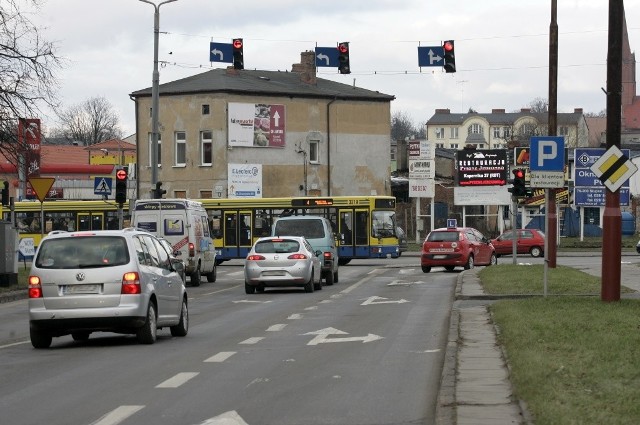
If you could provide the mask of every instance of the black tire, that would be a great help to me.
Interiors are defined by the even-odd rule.
[[[170,331],[173,336],[183,337],[187,335],[189,326],[189,319],[188,306],[186,298],[183,298],[181,311],[180,314],[180,320],[178,324],[170,327]]]
[[[33,348],[40,349],[49,348],[52,342],[52,336],[46,333],[42,332],[32,329],[30,329],[30,337]]]
[[[334,283],[334,274],[331,272],[333,271],[327,271],[325,274],[325,284],[329,286],[332,286]]]
[[[265,291],[265,286],[261,284],[262,285],[258,285],[255,289],[257,293],[264,293]]]
[[[256,289],[256,287],[252,285],[248,284],[250,283],[245,282],[245,293],[248,294],[254,294]]]
[[[139,342],[143,344],[152,344],[156,342],[157,336],[157,320],[156,307],[154,303],[150,301],[148,308],[147,317],[145,322],[143,326],[137,330],[136,335]]]
[[[350,264],[348,263],[352,260],[351,259],[347,259],[339,258],[338,263],[339,265],[343,265]]]
[[[337,269],[333,274],[333,279],[334,283],[338,283],[339,281],[339,274]]]
[[[194,272],[190,275],[190,280],[191,286],[197,287],[200,286],[201,280],[201,272],[199,266],[198,266]]]
[[[533,257],[541,257],[543,252],[543,250],[539,247],[535,246],[530,249],[530,255]]]
[[[212,272],[208,273],[206,276],[208,282],[212,283],[216,281],[217,277],[217,265],[214,264],[214,266]]]
[[[431,267],[429,266],[423,266],[421,267],[423,272],[425,273],[429,273],[431,271]]]
[[[467,262],[464,267],[465,270],[468,270],[473,269],[475,264],[474,261],[473,255],[469,255]]]
[[[497,265],[498,259],[497,261],[497,256],[494,252],[491,256],[489,266],[496,265]]]
[[[85,341],[89,339],[90,333],[91,332],[73,332],[71,335],[74,341]]]
[[[304,288],[305,292],[308,293],[313,293],[314,291],[314,287],[313,274],[312,274],[308,281],[305,283]]]
[[[314,284],[314,289],[317,290],[322,290],[323,286],[322,283],[322,279],[320,278],[318,282]],[[312,279],[313,281],[314,272],[312,269]]]
[[[446,271],[453,271],[455,268],[455,266],[446,266],[444,267]]]

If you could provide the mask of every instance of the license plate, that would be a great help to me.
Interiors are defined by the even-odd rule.
[[[433,259],[437,260],[446,259],[447,257],[447,255],[435,255],[434,254]]]
[[[63,288],[63,294],[95,294],[99,293],[100,285],[96,284],[80,284],[76,285],[65,285]]]
[[[264,276],[284,276],[286,272],[282,271],[265,271],[261,274]]]

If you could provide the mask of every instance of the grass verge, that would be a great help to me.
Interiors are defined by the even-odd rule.
[[[498,342],[504,347],[511,369],[511,381],[517,398],[525,401],[536,425],[557,424],[625,424],[640,423],[640,404],[637,399],[640,386],[640,358],[637,353],[640,346],[640,300],[629,299],[608,303],[602,302],[599,296],[583,296],[595,293],[599,295],[600,285],[599,278],[571,268],[558,267],[548,270],[548,292],[552,296],[497,301],[489,308],[498,331]],[[483,269],[479,274],[486,293],[538,293],[542,286],[543,266],[502,265]]]

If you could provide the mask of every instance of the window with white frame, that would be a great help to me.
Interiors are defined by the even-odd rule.
[[[435,130],[436,139],[444,139],[445,137],[445,131],[443,127],[436,127]]]
[[[201,165],[208,166],[212,165],[213,161],[213,151],[212,147],[213,143],[212,138],[212,131],[202,131],[200,137],[200,145],[201,161]]]
[[[493,127],[493,137],[494,139],[498,139],[502,137],[501,136],[500,127]]]
[[[510,138],[511,136],[511,128],[509,127],[503,127],[503,136],[505,140]]]
[[[451,146],[451,149],[459,149],[459,144],[457,143],[453,143],[449,146]]]
[[[186,166],[186,132],[182,131],[175,132],[175,166]]]
[[[560,126],[559,125],[557,134],[560,136],[565,136],[569,135],[569,127],[567,126]]]
[[[437,148],[444,148],[444,143],[436,143],[435,146]]]
[[[450,138],[453,139],[458,139],[458,127],[451,127],[450,130]]]
[[[469,126],[468,133],[471,134],[483,134],[483,128],[480,124],[476,123],[477,124],[472,124]]]
[[[161,135],[162,134],[158,133],[157,155],[157,166],[160,167],[161,165],[161,157],[162,159],[161,150]],[[152,133],[148,133],[149,151],[149,165],[152,166],[152,149],[152,143],[153,138],[152,137]]]
[[[320,162],[319,155],[319,141],[317,140],[313,140],[309,141],[309,162],[312,163],[316,163],[316,164]]]

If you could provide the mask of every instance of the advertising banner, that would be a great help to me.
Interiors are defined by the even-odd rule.
[[[285,105],[229,103],[228,108],[228,123],[229,137],[228,144],[232,147],[285,147]]]

